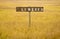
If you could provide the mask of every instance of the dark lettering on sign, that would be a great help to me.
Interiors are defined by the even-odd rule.
[[[43,12],[44,10],[44,8],[42,7],[16,7],[16,12]]]

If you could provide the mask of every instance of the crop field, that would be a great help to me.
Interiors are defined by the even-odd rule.
[[[33,1],[35,0],[31,1],[32,0],[28,1],[29,0],[24,1],[20,0],[22,1],[18,0],[5,0],[7,1],[3,0],[0,0],[0,39],[60,39],[60,0],[42,0],[38,1],[40,0],[36,1],[37,0]],[[33,7],[44,7],[44,11],[42,12],[31,12],[31,26],[29,26],[29,12],[16,12],[16,7],[21,7],[19,6],[24,7],[30,7],[28,6]]]

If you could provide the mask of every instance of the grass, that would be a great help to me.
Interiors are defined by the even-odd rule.
[[[29,13],[27,12],[16,12],[16,8],[15,10],[16,6],[28,6],[29,4],[26,5],[22,4],[22,5],[19,3],[20,4],[16,3],[10,2],[12,3],[8,2],[7,3],[3,2],[5,3],[1,2],[0,7],[0,39],[60,39],[60,6],[56,6],[55,4],[51,5],[46,4],[48,5],[44,5],[44,12],[36,12],[38,13],[34,12],[31,12],[31,26],[29,27],[28,25],[29,21],[28,17]],[[32,4],[34,3],[30,4],[31,5],[36,6]],[[57,4],[58,4],[58,3],[57,2]],[[5,5],[4,6],[4,4],[5,4]],[[38,3],[38,5],[39,5],[39,4]]]

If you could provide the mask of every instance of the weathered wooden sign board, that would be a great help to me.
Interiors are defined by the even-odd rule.
[[[43,7],[16,7],[16,11],[19,12],[43,12]]]

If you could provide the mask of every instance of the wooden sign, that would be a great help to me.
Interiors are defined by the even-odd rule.
[[[44,8],[42,7],[16,7],[16,11],[19,12],[43,12]]]

